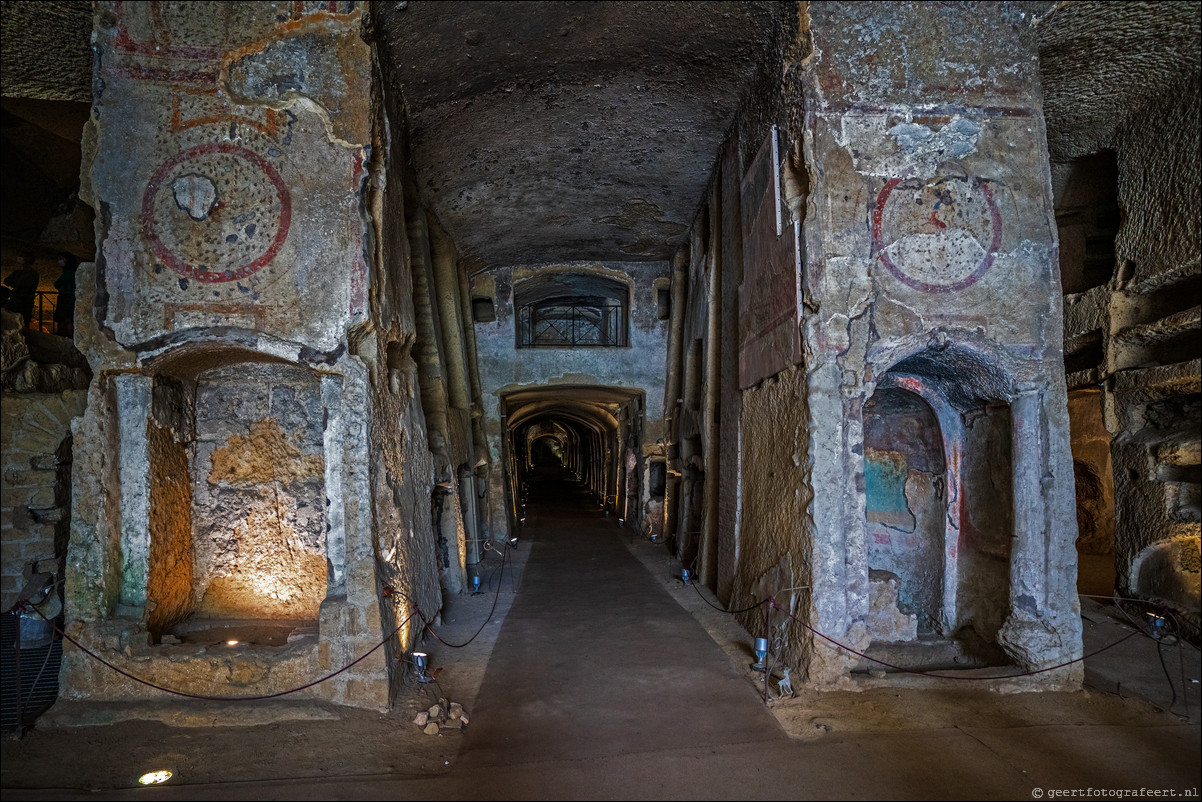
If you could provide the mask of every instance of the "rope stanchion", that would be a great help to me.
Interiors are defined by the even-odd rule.
[[[164,687],[138,677],[109,662],[84,646],[61,629],[34,607],[35,606],[24,604],[36,612],[54,628],[62,637],[88,656],[128,679],[156,690],[178,696],[205,701],[237,702],[244,701],[264,701],[289,695],[315,686],[340,675],[371,655],[398,633],[413,618],[413,612],[387,636],[363,655],[336,671],[304,685],[292,689],[271,694],[243,697],[210,696],[185,692]]]
[[[751,606],[733,611],[724,610],[710,602],[694,584],[698,596],[711,607],[721,612],[733,615],[748,612],[766,603],[770,605],[768,613],[772,608],[779,610],[792,620],[813,634],[834,646],[856,656],[899,672],[939,679],[970,681],[992,681],[1018,678],[1040,674],[1066,667],[1093,657],[1116,646],[1141,633],[1138,629],[1126,636],[1095,651],[1077,658],[1044,668],[999,676],[978,677],[958,676],[905,668],[873,657],[842,644],[807,624],[785,609],[771,596]]]

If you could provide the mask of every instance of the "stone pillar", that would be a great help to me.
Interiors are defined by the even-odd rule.
[[[663,533],[666,538],[677,535],[679,517],[678,510],[682,477],[679,437],[680,428],[679,421],[682,406],[683,344],[688,277],[689,249],[683,245],[674,256],[672,264],[670,326],[667,354],[667,385],[664,401],[664,428],[666,444],[666,477]]]
[[[77,428],[72,543],[67,575],[68,629],[93,651],[131,665],[139,678],[185,692],[238,696],[275,693],[304,684],[363,656],[382,636],[368,438],[380,438],[367,397],[367,372],[346,335],[368,321],[364,164],[372,141],[372,50],[363,37],[363,6],[264,3],[152,4],[97,1],[92,35],[98,88],[85,137],[80,194],[97,213],[97,270],[81,271],[75,339],[96,374],[85,416]],[[161,375],[186,384],[211,367],[230,368],[276,362],[321,372],[320,400],[292,396],[287,415],[320,428],[322,468],[306,457],[325,488],[326,548],[332,566],[318,636],[251,659],[232,652],[217,659],[195,644],[150,643],[145,625],[151,555],[150,480],[169,468],[147,439],[154,384]],[[330,681],[300,695],[378,709],[388,706],[388,665],[381,651]],[[78,651],[67,650],[62,675],[63,696],[97,701],[147,698],[147,687],[122,679]],[[247,421],[248,409],[220,397],[192,415],[233,423]],[[407,592],[428,599],[422,576],[411,576]],[[192,467],[197,482],[210,474],[208,464]]]
[[[322,404],[327,416],[323,438],[324,452],[327,534],[327,558],[331,567],[328,595],[345,595],[346,546],[343,457],[344,439],[343,405],[342,400],[343,383],[341,377],[327,374],[321,377],[320,386]]]
[[[1012,417],[1013,509],[1014,528],[1011,558],[1011,604],[1016,615],[1036,616],[1047,604],[1046,573],[1047,569],[1042,478],[1047,458],[1043,430],[1040,388],[1021,389],[1011,406]]]
[[[1082,654],[1079,600],[1076,595],[1075,511],[1068,481],[1072,477],[1071,454],[1067,453],[1067,415],[1061,391],[1059,409],[1051,416],[1045,387],[1022,388],[1012,402],[1012,441],[1014,529],[1011,557],[1010,613],[998,636],[998,641],[1018,665],[1032,670],[1074,659]],[[1078,663],[1044,676],[1046,682],[1064,682],[1074,687],[1084,677],[1083,665]]]
[[[117,404],[118,427],[121,435],[119,448],[121,557],[122,561],[120,603],[130,608],[120,612],[133,617],[142,617],[142,606],[146,604],[150,549],[149,508],[150,464],[148,454],[147,422],[151,404],[153,380],[147,376],[126,373],[113,377]]]
[[[722,338],[726,334],[722,328],[722,265],[721,188],[716,182],[711,189],[708,207],[710,220],[707,259],[709,308],[706,319],[704,390],[702,417],[705,473],[704,486],[704,511],[702,515],[698,565],[698,574],[701,581],[712,588],[717,586],[717,550],[721,448],[720,407]]]
[[[1050,409],[1049,388],[1063,382],[1059,275],[1034,21],[1026,7],[1017,3],[956,5],[892,2],[861,4],[811,2],[801,9],[802,71],[786,71],[781,94],[801,101],[785,132],[784,152],[798,144],[811,182],[803,224],[802,323],[812,502],[796,550],[812,557],[811,625],[854,648],[868,644],[863,626],[868,604],[862,406],[882,377],[892,369],[920,376],[961,413],[1013,401],[1014,555],[1007,595],[994,601],[1013,608],[996,641],[1021,665],[1045,664],[1079,654],[1080,628],[1072,619],[1072,591],[1062,579],[1060,539],[1072,538],[1072,525],[1061,526],[1064,475],[1072,470],[1058,455],[1068,435],[1065,416]],[[845,672],[848,660],[822,643],[800,650],[812,681],[829,682]],[[769,121],[751,139],[758,142]]]

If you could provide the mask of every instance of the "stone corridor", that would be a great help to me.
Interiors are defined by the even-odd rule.
[[[529,562],[499,603],[508,616],[480,657],[438,659],[481,704],[463,740],[462,771],[474,777],[521,767],[610,765],[632,782],[662,754],[719,755],[689,788],[733,795],[752,764],[786,797],[796,737],[857,721],[854,703],[794,726],[832,694],[939,694],[987,675],[982,693],[1057,696],[1165,683],[1164,716],[1192,719],[1185,656],[1202,643],[1202,217],[1202,8],[1187,2],[497,2],[5,0],[3,10],[0,428],[3,729],[17,738],[135,711],[157,722],[195,720],[187,700],[269,699],[244,725],[271,727],[304,710],[406,742],[395,765],[364,755],[370,773],[432,772],[439,749],[388,729],[416,703],[419,653],[436,654],[427,621],[458,628],[476,615],[501,553],[513,543]],[[766,712],[744,667],[757,637],[800,695]],[[1129,627],[1114,655],[1141,654],[1124,679],[1087,652],[1111,626]],[[698,629],[699,607],[702,598],[736,614]]]

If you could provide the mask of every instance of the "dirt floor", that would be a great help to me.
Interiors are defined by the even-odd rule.
[[[1074,692],[1001,693],[977,688],[926,688],[882,687],[853,691],[800,691],[794,698],[768,699],[769,708],[791,738],[813,741],[833,733],[858,733],[979,727],[1019,727],[1037,724],[1150,726],[1191,720],[1179,704],[1175,709],[1180,716],[1138,696],[1089,688],[1092,676],[1087,672],[1086,689]],[[673,595],[707,630],[710,635],[743,670],[747,680],[763,691],[758,675],[750,669],[752,637],[729,615],[717,611],[706,602],[718,602],[708,591],[684,587],[679,577],[679,565],[664,548],[636,540],[629,545],[648,570],[674,591]],[[1197,722],[1198,682],[1188,685],[1193,702],[1192,719]],[[1197,678],[1197,651],[1188,645],[1180,647],[1192,658],[1191,676]],[[1124,636],[1129,630],[1104,636],[1110,642]],[[1163,683],[1157,665],[1155,680]],[[768,691],[771,697],[776,691],[773,682]],[[908,678],[893,678],[903,685]]]
[[[143,773],[167,767],[189,783],[235,782],[268,778],[407,776],[441,775],[452,768],[463,732],[445,727],[436,735],[426,735],[413,719],[442,697],[462,705],[469,715],[495,640],[520,580],[526,551],[513,551],[503,577],[497,560],[490,560],[481,595],[461,594],[448,599],[435,628],[441,638],[452,645],[476,638],[465,648],[449,648],[427,634],[424,647],[430,656],[431,673],[438,671],[436,684],[409,683],[391,711],[383,713],[301,701],[277,701],[265,703],[210,703],[164,697],[164,702],[119,705],[59,702],[22,738],[8,738],[0,746],[0,788],[105,790],[132,787]]]
[[[188,783],[216,783],[279,778],[351,778],[435,776],[452,770],[464,732],[444,727],[437,735],[426,735],[412,720],[441,696],[462,704],[470,719],[493,645],[518,588],[528,547],[518,547],[504,577],[485,570],[485,593],[451,597],[435,629],[445,642],[460,643],[479,633],[467,648],[451,648],[428,636],[425,645],[438,683],[409,685],[391,712],[360,711],[301,702],[245,705],[198,703],[169,699],[160,703],[113,705],[59,703],[22,739],[7,739],[0,747],[0,784],[7,791],[22,789],[108,790],[132,787],[141,773],[167,767]],[[769,703],[773,714],[791,737],[807,741],[854,733],[981,727],[1020,727],[1036,724],[1152,726],[1188,720],[1138,698],[1092,690],[1069,693],[994,693],[986,690],[885,688],[853,692],[808,692]],[[678,565],[662,546],[620,535],[643,564],[707,630],[753,686],[761,677],[749,669],[751,637],[729,616],[710,607],[697,590],[678,581]],[[493,618],[484,623],[495,601]]]

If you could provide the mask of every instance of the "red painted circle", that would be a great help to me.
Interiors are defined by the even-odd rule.
[[[184,277],[207,283],[218,283],[242,279],[252,274],[274,259],[287,237],[291,219],[291,204],[290,193],[278,171],[257,153],[239,146],[219,143],[210,143],[192,147],[167,160],[156,172],[146,187],[142,204],[142,232],[156,259]],[[203,266],[190,265],[169,249],[156,234],[154,224],[154,208],[157,194],[164,180],[174,167],[189,160],[214,153],[223,153],[240,158],[251,163],[267,176],[275,188],[280,204],[277,233],[265,252],[251,262],[233,270],[212,271]]]
[[[908,286],[922,291],[939,293],[961,290],[977,282],[991,267],[1002,242],[1002,220],[1000,212],[988,184],[975,177],[965,178],[981,191],[990,212],[992,239],[984,259],[970,275],[952,284],[933,284],[916,279],[906,274],[893,263],[885,250],[882,235],[882,227],[884,211],[893,190],[903,182],[903,178],[892,178],[885,185],[878,197],[872,216],[873,249],[881,262],[892,275]]]

